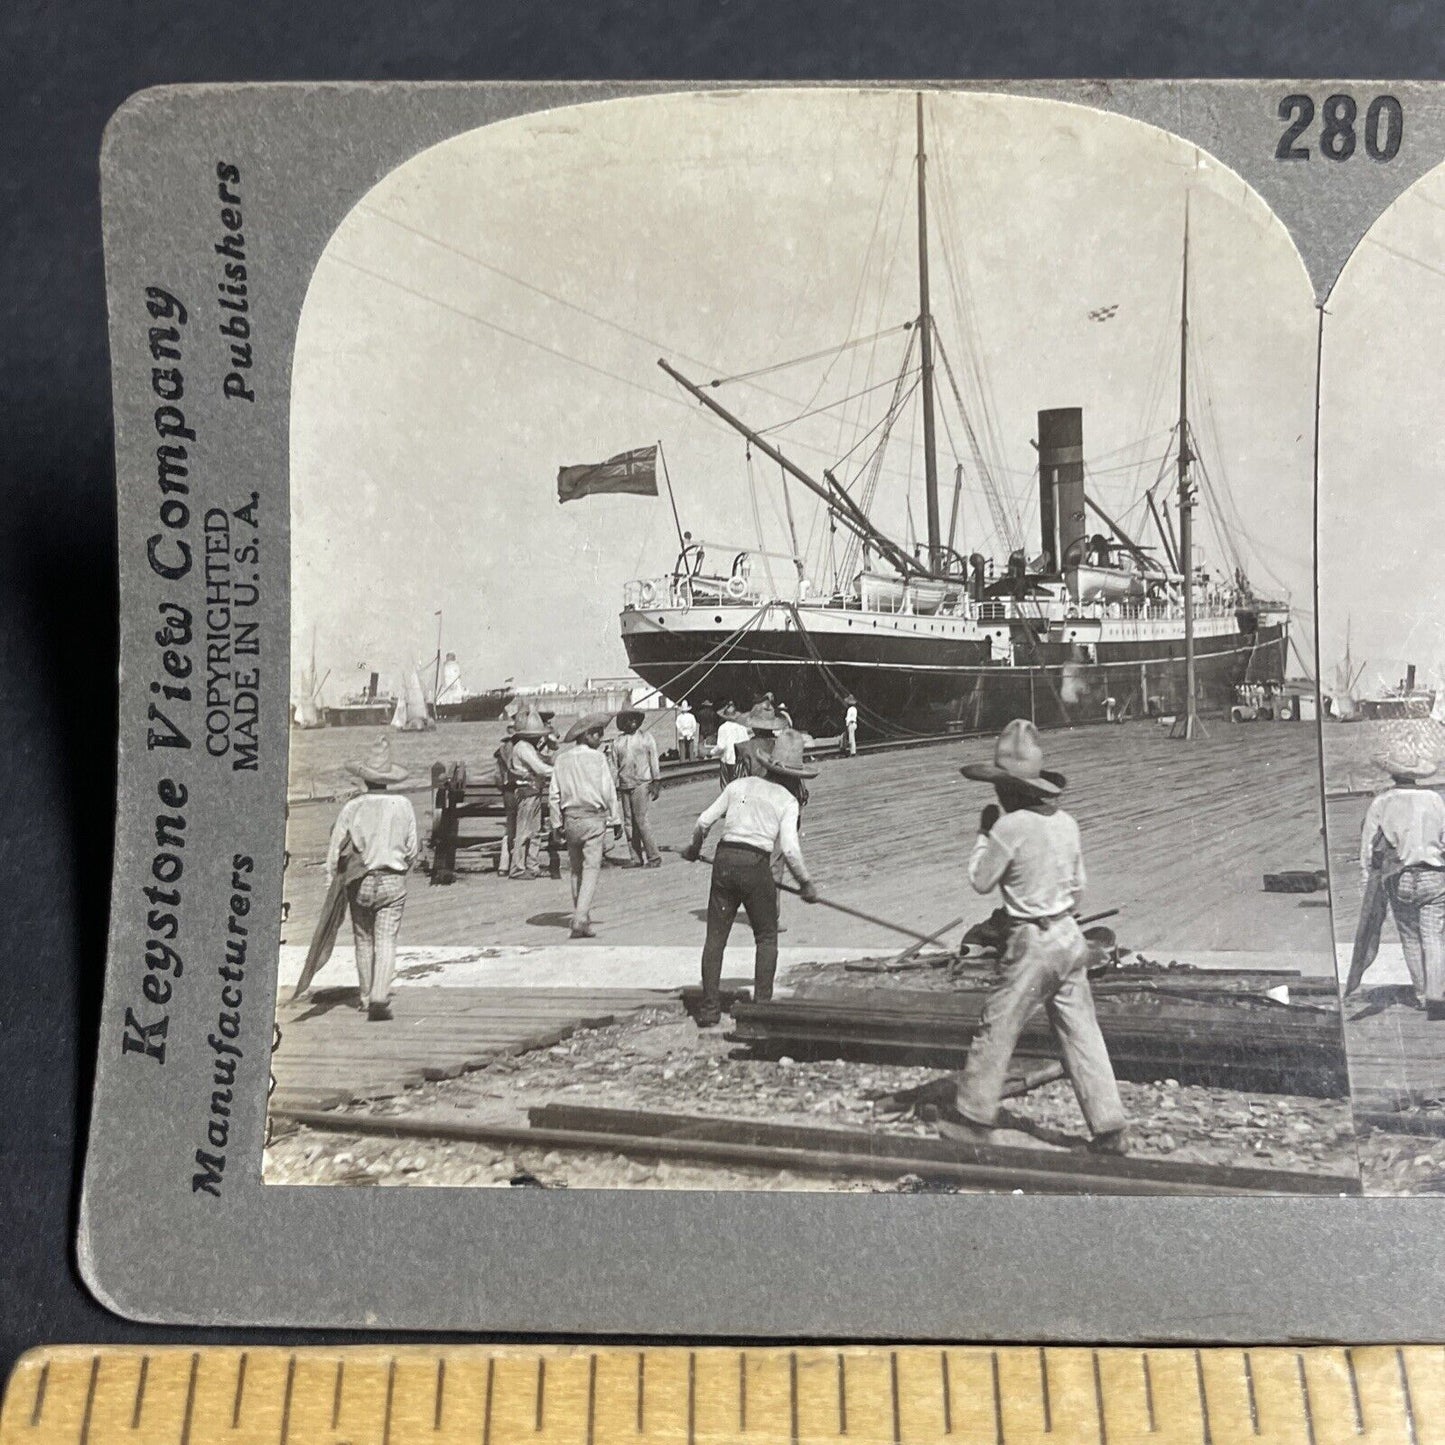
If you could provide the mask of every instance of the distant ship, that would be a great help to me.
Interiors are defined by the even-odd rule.
[[[448,651],[441,666],[433,709],[437,721],[488,721],[498,719],[516,695],[514,687],[505,686],[478,693],[467,692],[462,683],[460,669],[455,653]]]
[[[698,385],[661,360],[669,376],[781,470],[791,549],[774,580],[772,553],[701,544],[685,533],[671,573],[626,583],[619,630],[632,670],[667,697],[732,701],[742,708],[769,692],[810,732],[836,732],[850,700],[858,705],[861,734],[882,739],[994,730],[1018,716],[1049,728],[1130,717],[1229,712],[1241,686],[1282,684],[1289,638],[1290,605],[1255,594],[1229,528],[1234,509],[1220,506],[1189,420],[1189,244],[1187,210],[1183,236],[1177,418],[1170,447],[1175,481],[1155,500],[1164,470],[1140,493],[1137,515],[1151,519],[1158,539],[1148,546],[1126,531],[1086,490],[1082,409],[1071,407],[1038,411],[1037,551],[1023,537],[1018,499],[1006,495],[987,456],[993,421],[973,402],[966,405],[931,311],[923,99],[917,102],[918,308],[884,416],[864,439],[870,448],[844,481],[841,461],[815,477],[776,444],[780,426],[756,431],[715,399],[720,380]],[[909,546],[884,532],[870,516],[889,432],[917,395],[922,417],[926,540]],[[957,526],[966,470],[971,488],[984,494],[1005,554],[1000,561],[963,549]],[[961,444],[950,510],[940,505],[935,419],[936,354],[955,406],[948,433]],[[806,569],[789,488],[795,483],[817,498],[828,553],[821,580]],[[1228,564],[1210,572],[1195,557],[1193,519],[1201,479]],[[1178,508],[1178,533],[1168,510],[1171,494]],[[767,370],[814,360],[775,361]]]
[[[1415,664],[1409,664],[1404,678],[1395,686],[1384,685],[1374,693],[1355,698],[1355,705],[1359,718],[1366,720],[1421,719],[1431,717],[1434,711],[1437,696],[1435,688],[1417,686]]]
[[[340,703],[323,705],[318,709],[322,725],[329,727],[354,726],[388,726],[396,711],[398,699],[393,695],[379,692],[379,673],[371,672],[367,687],[360,692],[343,698]]]

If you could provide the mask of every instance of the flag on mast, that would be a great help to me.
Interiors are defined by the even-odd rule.
[[[594,494],[617,493],[657,496],[657,445],[653,444],[620,454],[600,463],[560,467],[557,479],[559,504]]]

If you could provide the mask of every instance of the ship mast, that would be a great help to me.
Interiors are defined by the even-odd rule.
[[[1174,735],[1189,741],[1203,731],[1197,713],[1195,667],[1194,615],[1194,577],[1192,527],[1195,496],[1191,475],[1192,453],[1189,440],[1188,412],[1189,198],[1186,192],[1182,277],[1179,390],[1178,457],[1179,558],[1183,581],[1183,598],[1185,630],[1185,700],[1183,713],[1175,726]]]
[[[926,175],[926,156],[924,136],[923,93],[916,94],[917,156],[917,191],[919,312],[922,403],[929,569],[937,575],[943,571],[934,410],[932,328],[929,287]]]

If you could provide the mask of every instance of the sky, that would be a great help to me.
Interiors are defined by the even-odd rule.
[[[1408,662],[1416,662],[1422,681],[1445,673],[1445,586],[1441,580],[1439,538],[1445,526],[1445,489],[1440,468],[1442,419],[1445,415],[1445,174],[1445,167],[1429,173],[1401,196],[1375,223],[1349,260],[1326,303],[1322,354],[1319,541],[1321,654],[1325,681],[1332,681],[1349,639],[1353,664],[1365,663],[1361,689],[1399,681]]]
[[[813,357],[709,391],[732,410],[770,437],[808,471],[834,464],[849,479],[866,463],[918,310],[913,94],[825,89],[639,98],[571,107],[465,133],[419,154],[384,178],[337,228],[315,272],[300,321],[292,388],[293,658],[297,674],[314,645],[331,694],[435,656],[438,620],[468,688],[625,673],[617,620],[627,579],[668,574],[679,546],[667,497],[600,496],[558,505],[556,470],[661,440],[683,525],[720,555],[745,547],[790,550],[778,473],[656,368],[661,355],[700,383]],[[1191,410],[1210,472],[1247,521],[1246,560],[1260,590],[1310,607],[1311,471],[1316,315],[1306,274],[1282,225],[1242,180],[1188,143],[1145,124],[1050,100],[932,93],[926,100],[933,315],[982,450],[1036,552],[1036,411],[1082,405],[1091,494],[1133,523],[1166,456],[1177,411],[1180,271],[1187,194],[1191,243]],[[874,520],[902,539],[926,526],[916,391],[883,456]],[[957,454],[966,462],[959,549],[1005,554],[941,364],[940,457],[945,527]],[[812,497],[793,488],[800,549],[822,567],[826,537]]]

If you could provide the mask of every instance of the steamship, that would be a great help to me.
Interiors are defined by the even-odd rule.
[[[928,205],[923,97],[916,107],[917,315],[907,325],[906,351],[871,460],[846,478],[838,465],[813,474],[767,435],[751,427],[716,398],[720,382],[698,385],[665,360],[657,363],[675,383],[781,470],[792,548],[777,558],[785,586],[775,580],[773,557],[763,551],[705,544],[679,529],[679,551],[671,572],[626,583],[619,628],[632,670],[669,699],[748,705],[768,692],[785,705],[797,725],[819,735],[837,732],[850,699],[858,706],[860,736],[876,739],[994,731],[1013,718],[1031,718],[1041,729],[1149,716],[1176,716],[1188,732],[1198,714],[1228,714],[1240,687],[1283,683],[1289,635],[1290,605],[1257,595],[1241,565],[1208,569],[1196,555],[1192,532],[1202,464],[1189,418],[1189,250],[1187,208],[1182,249],[1177,423],[1171,431],[1171,461],[1144,495],[1157,536],[1146,544],[1113,519],[1087,487],[1082,409],[1042,409],[1037,416],[1039,536],[1026,543],[1014,509],[1012,525],[979,446],[971,447],[975,489],[985,492],[1005,543],[1002,560],[958,548],[957,526],[965,466],[957,465],[947,523],[939,483],[935,411],[939,360],[968,440],[977,437],[930,307]],[[889,431],[914,391],[921,402],[926,539],[900,543],[869,516]],[[822,505],[829,535],[843,538],[843,554],[821,586],[806,574],[790,492],[796,485]]]

